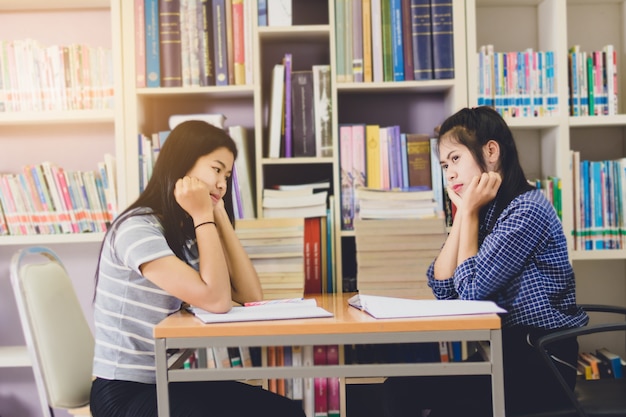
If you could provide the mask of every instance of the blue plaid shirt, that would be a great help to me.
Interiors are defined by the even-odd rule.
[[[502,317],[502,327],[521,325],[544,329],[570,328],[584,326],[588,321],[587,314],[576,305],[574,272],[568,258],[567,246],[561,223],[552,206],[539,190],[532,190],[517,197],[502,211],[489,234],[487,228],[493,221],[495,202],[490,203],[486,215],[479,228],[479,252],[458,266],[451,278],[444,280],[434,280],[434,261],[427,271],[429,285],[437,299],[492,300],[509,312]]]

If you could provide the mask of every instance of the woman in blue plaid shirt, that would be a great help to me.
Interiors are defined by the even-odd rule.
[[[437,299],[492,300],[509,313],[502,315],[506,414],[536,409],[547,409],[566,401],[566,397],[532,347],[533,342],[540,336],[560,329],[584,326],[589,321],[586,313],[576,305],[575,281],[561,224],[553,207],[540,190],[529,184],[522,169],[511,131],[501,116],[490,107],[465,108],[448,118],[440,127],[438,145],[441,165],[448,184],[448,195],[457,209],[449,235],[439,254],[427,271],[429,285]],[[488,416],[492,415],[490,376],[389,378],[385,384],[386,414],[390,417],[427,415],[431,417],[452,416]],[[578,346],[576,339],[555,343],[551,349],[565,377],[572,387],[575,383]]]

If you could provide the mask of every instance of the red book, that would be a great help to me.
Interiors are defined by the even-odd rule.
[[[314,395],[315,407],[314,417],[328,417],[328,393],[327,378],[323,377],[314,377],[314,384],[315,393]],[[324,345],[314,345],[314,365],[327,365],[327,347]]]
[[[322,293],[321,264],[321,234],[320,236],[321,221],[320,217],[305,218],[304,237],[304,249],[305,283],[304,294],[318,294]]]
[[[340,417],[340,382],[339,377],[327,377],[328,417]],[[327,345],[327,365],[339,365],[339,345]]]

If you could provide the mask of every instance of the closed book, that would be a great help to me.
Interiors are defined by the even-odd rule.
[[[250,153],[251,145],[248,138],[246,129],[242,126],[230,126],[228,129],[230,135],[236,143],[238,151],[238,156],[235,162],[235,168],[237,172],[238,187],[241,198],[242,218],[255,218],[255,201],[253,197],[253,193],[254,183],[252,178],[253,166]]]
[[[390,26],[391,30],[392,63],[393,69],[393,81],[405,81],[404,72],[404,61],[403,40],[402,29],[403,25],[402,18],[402,9],[401,0],[391,0],[390,9],[391,22]]]
[[[428,80],[433,78],[432,51],[432,29],[430,0],[411,0],[412,39],[413,75],[415,80]]]
[[[321,294],[322,291],[320,247],[321,237],[321,221],[320,217],[305,218],[304,241],[304,258],[305,280],[305,295],[312,294]]]
[[[372,25],[371,4],[371,0],[362,0],[362,17],[363,39],[363,82],[373,82],[372,54]]]
[[[294,156],[292,147],[293,143],[292,108],[292,88],[285,88],[284,101],[284,115],[283,132],[282,136],[284,137],[284,156],[287,158]],[[291,53],[286,53],[283,58],[282,64],[283,63],[285,70],[285,86],[292,86],[292,67],[293,57]]]
[[[268,151],[267,157],[272,158],[279,158],[281,155],[281,131],[283,111],[285,82],[284,81],[285,69],[284,64],[275,64],[272,71],[272,75],[270,95],[270,103],[268,127],[269,128]]]
[[[161,87],[160,58],[159,25],[159,0],[145,0],[145,32],[146,50],[146,87]]]
[[[136,76],[135,83],[137,88],[141,88],[146,87],[146,35],[145,20],[146,16],[145,11],[145,0],[134,0],[134,19],[135,41],[135,70]]]
[[[213,30],[213,13],[212,0],[201,0],[201,9],[199,13],[201,17],[202,24],[198,29],[202,31],[200,44],[201,48],[202,64],[200,70],[200,86],[208,86],[215,85],[215,71],[214,60],[215,55],[214,51]]]
[[[342,230],[353,230],[354,211],[355,207],[354,199],[353,162],[353,158],[352,153],[353,149],[352,138],[352,125],[340,125],[339,130],[340,169],[341,199],[341,206]]]
[[[304,71],[292,71],[291,87],[293,135],[293,157],[316,157],[315,120],[314,107],[313,72],[309,70]]]
[[[226,41],[226,57],[227,63],[228,85],[235,85],[235,68],[234,61],[235,63],[234,40],[234,31],[233,8],[233,0],[225,0],[225,19],[226,23],[225,27]]]
[[[339,377],[328,377],[327,380],[328,413],[328,417],[340,417],[340,382]],[[339,365],[339,345],[327,345],[327,365]]]
[[[381,7],[381,2],[384,0],[371,0],[371,26],[372,48],[372,82],[382,82],[384,77],[383,68],[382,30]]]
[[[434,79],[450,79],[454,78],[454,65],[453,24],[453,6],[451,0],[431,0],[432,41],[433,71]]]
[[[611,351],[606,348],[601,348],[596,351],[596,356],[608,362],[610,366],[612,372],[612,376],[617,379],[623,378],[623,369],[622,360],[620,356]]]
[[[383,80],[387,82],[394,80],[393,49],[392,28],[391,5],[391,0],[381,0],[381,25],[382,47]]]
[[[351,63],[352,79],[353,82],[364,82],[364,77],[363,59],[364,55],[363,47],[364,39],[362,9],[363,7],[362,0],[351,0],[351,18],[352,64]]]
[[[312,65],[313,78],[314,100],[315,136],[316,152],[317,156],[324,157],[333,157],[332,117],[331,70],[330,65]]]
[[[314,417],[328,417],[328,385],[326,377],[314,377],[315,397],[315,410]],[[313,356],[315,365],[327,365],[327,347],[324,345],[315,345]]]
[[[227,41],[226,36],[226,19],[225,0],[212,0],[213,24],[214,63],[215,73],[215,85],[222,86],[228,85],[229,76],[228,71]]]
[[[292,0],[266,0],[267,4],[267,20],[268,26],[273,26],[277,27],[284,26],[292,26]]]
[[[346,5],[349,0],[336,0],[334,3],[335,11],[336,57],[336,77],[338,82],[344,82],[348,81],[347,77],[348,71],[348,64],[346,61],[346,39],[347,35],[346,14]]]
[[[404,71],[404,80],[410,81],[414,79],[414,70],[412,38],[412,27],[411,4],[411,0],[401,0],[402,26],[402,39]]]
[[[159,0],[159,27],[160,55],[161,87],[179,87],[183,85],[182,81],[181,44],[181,17],[180,0]]]
[[[380,126],[376,125],[366,125],[365,129],[366,149],[366,162],[367,172],[366,170],[367,187],[374,188],[381,188],[382,181],[381,180],[380,147]]]
[[[406,133],[407,159],[407,163],[409,183],[409,187],[421,187],[432,188],[431,171],[431,161],[430,136],[426,134],[410,133]]]

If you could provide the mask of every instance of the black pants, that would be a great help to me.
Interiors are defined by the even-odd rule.
[[[384,405],[386,417],[421,417],[421,410],[432,410],[430,417],[466,416],[487,417],[492,416],[491,378],[487,375],[470,375],[466,376],[406,377],[388,378],[384,384]],[[527,341],[528,336],[531,342],[547,332],[536,329],[520,327],[503,329],[503,347],[505,404],[507,414],[526,412],[533,410],[548,410],[568,404],[567,396],[533,347]],[[575,366],[578,353],[578,342],[574,339],[554,343],[549,352],[574,367],[556,364],[573,390],[576,378]],[[467,360],[479,360],[476,356]]]
[[[203,381],[201,382],[181,382],[169,384],[170,413],[171,417],[240,417],[257,416],[280,417],[304,417],[302,406],[298,403],[287,398],[248,384],[230,381],[223,382]],[[125,381],[97,379],[92,383],[90,406],[93,417],[157,417],[157,402],[156,385]]]

